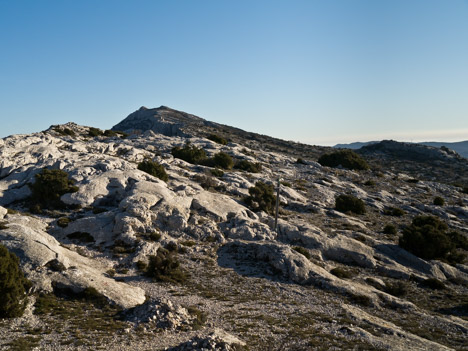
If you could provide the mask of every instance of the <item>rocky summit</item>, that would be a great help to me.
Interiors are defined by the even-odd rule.
[[[17,257],[19,266],[29,282],[21,296],[1,295],[24,303],[21,316],[0,318],[0,349],[83,350],[94,349],[129,350],[468,350],[468,162],[450,150],[389,142],[368,146],[357,153],[285,141],[219,124],[163,106],[155,109],[140,108],[108,131],[67,122],[30,135],[15,135],[0,139],[0,244]]]

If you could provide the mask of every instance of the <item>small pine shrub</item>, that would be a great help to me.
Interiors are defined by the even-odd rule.
[[[219,144],[223,145],[227,145],[228,141],[224,138],[215,134],[211,134],[206,138],[213,141]]]
[[[62,228],[64,228],[68,226],[70,222],[70,219],[66,217],[62,217],[57,220],[57,225]]]
[[[374,186],[376,185],[375,181],[371,180],[367,180],[364,184],[366,186]]]
[[[183,148],[178,147],[174,147],[171,152],[174,157],[178,158],[190,163],[195,164],[199,164],[207,158],[206,153],[202,148],[199,148],[187,142]]]
[[[386,215],[400,217],[406,214],[407,213],[403,210],[399,208],[394,207],[390,207],[390,208],[385,209],[383,213]]]
[[[26,291],[30,288],[31,284],[25,277],[19,266],[19,260],[17,256],[9,251],[6,247],[0,244],[0,318],[9,318],[22,316],[26,306]]]
[[[136,266],[138,270],[143,271],[145,271],[148,265],[143,261],[140,260],[136,262]]]
[[[294,250],[299,253],[306,257],[308,259],[312,258],[311,257],[310,253],[309,252],[306,248],[300,246],[297,246],[293,247]]]
[[[224,174],[225,173],[221,170],[217,168],[215,168],[210,171],[213,176],[218,177],[222,177]]]
[[[386,234],[393,235],[397,234],[397,229],[395,225],[391,224],[387,224],[383,229],[383,233]]]
[[[252,173],[257,173],[261,172],[262,168],[262,165],[259,163],[253,163],[249,161],[245,160],[239,160],[234,166],[234,168],[240,170]]]
[[[47,209],[61,209],[65,207],[65,205],[60,199],[61,196],[67,193],[78,191],[78,187],[74,186],[74,181],[68,178],[68,175],[65,171],[57,169],[48,169],[44,168],[41,172],[35,175],[35,181],[33,184],[29,184],[32,194],[31,195],[31,208],[39,209],[39,212],[42,208]]]
[[[334,268],[329,272],[339,278],[343,279],[344,278],[351,278],[355,276],[355,273],[349,270],[346,270],[342,268],[338,267]]]
[[[445,202],[445,201],[442,197],[438,196],[434,198],[433,203],[436,206],[444,206]]]
[[[412,224],[403,230],[403,235],[399,240],[399,246],[419,257],[429,260],[434,259],[440,259],[445,260],[451,263],[458,263],[462,262],[464,258],[464,254],[457,251],[457,249],[468,250],[468,240],[462,235],[456,232],[451,232],[447,233],[448,226],[438,218],[433,216],[418,216],[413,219]]]
[[[408,285],[401,281],[399,281],[395,283],[386,282],[385,289],[384,289],[387,293],[396,297],[402,297],[408,294]]]
[[[249,188],[249,196],[245,200],[246,203],[252,210],[257,211],[261,210],[271,214],[273,214],[275,208],[276,202],[276,197],[274,194],[274,189],[273,185],[258,181],[254,187]]]
[[[342,166],[341,167],[353,170],[365,170],[369,169],[369,166],[365,160],[359,155],[353,151],[349,150],[341,150],[322,155],[317,161],[323,166],[334,167]]]
[[[82,243],[90,243],[95,241],[94,237],[89,233],[85,232],[74,232],[69,234],[68,233],[67,237],[72,240],[76,240]]]
[[[180,283],[184,282],[187,278],[187,274],[180,268],[180,264],[175,255],[175,253],[163,248],[159,248],[156,255],[149,256],[149,262],[145,272],[146,276],[153,278],[157,281],[164,282]]]
[[[344,194],[340,195],[336,198],[335,207],[336,210],[344,213],[348,212],[352,212],[356,214],[364,214],[366,211],[364,202],[362,200],[355,197],[351,195],[347,195]]]
[[[446,288],[445,284],[439,280],[435,278],[428,278],[422,282],[422,285],[428,288],[435,290],[442,290]]]
[[[103,135],[103,133],[100,129],[92,127],[90,127],[88,131],[88,136],[95,137]]]
[[[166,172],[164,167],[160,164],[154,161],[148,159],[139,163],[137,168],[140,170],[145,172],[166,182],[167,182],[168,178],[168,176]]]
[[[214,167],[218,167],[224,169],[232,169],[234,165],[234,162],[231,156],[223,152],[219,152],[213,157],[213,161]]]

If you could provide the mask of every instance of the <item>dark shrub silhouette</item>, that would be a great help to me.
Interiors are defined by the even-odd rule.
[[[148,159],[143,161],[138,164],[138,169],[143,171],[164,181],[167,182],[168,178],[168,176],[166,172],[164,167],[160,164],[154,161]]]
[[[224,169],[228,170],[233,168],[234,162],[231,156],[226,153],[222,152],[218,152],[220,153],[215,154],[213,158],[209,159],[207,163],[205,164],[211,167],[215,167]]]
[[[322,166],[335,167],[341,166],[348,169],[355,170],[365,170],[369,169],[369,166],[365,160],[361,156],[354,152],[350,150],[341,150],[323,155],[317,160]]]
[[[223,145],[227,145],[228,141],[224,138],[218,135],[214,134],[211,134],[206,138],[213,141],[219,144]]]
[[[446,224],[438,218],[433,216],[418,216],[413,219],[412,224],[403,230],[403,235],[399,240],[399,246],[419,257],[426,259],[441,259],[453,263],[462,262],[465,255],[457,251],[457,249],[468,250],[468,243],[466,238],[462,235],[456,232],[451,232],[447,233],[448,228]]]
[[[262,169],[262,167],[260,163],[253,163],[249,161],[245,160],[240,160],[235,164],[234,168],[252,173],[257,173],[261,171]]]
[[[439,206],[444,206],[445,202],[445,201],[442,197],[438,196],[434,198],[433,203],[434,205]]]
[[[206,153],[202,148],[199,148],[189,143],[186,143],[183,148],[178,147],[174,147],[171,152],[174,157],[179,158],[187,162],[194,164],[198,164],[207,158]]]
[[[39,206],[39,211],[41,208],[52,209],[60,209],[65,207],[65,204],[59,198],[66,193],[74,192],[78,191],[78,187],[74,186],[74,181],[68,178],[68,175],[65,171],[57,169],[48,169],[44,168],[41,172],[35,175],[35,182],[29,185],[32,192],[31,199],[33,206]]]
[[[362,200],[355,197],[351,195],[339,195],[336,199],[335,209],[338,211],[346,213],[347,212],[352,212],[358,214],[364,214],[366,211],[364,202]]]
[[[387,224],[383,229],[383,233],[392,235],[397,234],[397,228],[392,224]]]
[[[25,277],[19,266],[19,260],[17,256],[9,251],[6,247],[0,244],[0,318],[20,317],[24,311],[26,303],[25,299],[26,295],[26,290],[30,288],[31,284]]]
[[[159,248],[156,255],[149,256],[149,262],[145,272],[146,276],[153,278],[157,281],[166,282],[175,282],[180,283],[184,282],[187,278],[187,274],[180,268],[180,264],[176,257],[176,251],[170,251],[163,248]]]
[[[262,210],[266,212],[271,214],[274,212],[276,201],[276,197],[274,194],[274,189],[273,185],[258,181],[254,187],[249,188],[249,192],[250,196],[245,199],[246,204],[253,210],[256,211]]]

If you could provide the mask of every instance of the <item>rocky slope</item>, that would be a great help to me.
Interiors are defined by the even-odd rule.
[[[468,323],[468,266],[418,258],[398,246],[398,237],[415,216],[423,214],[434,215],[443,219],[452,230],[468,236],[468,198],[461,188],[438,181],[419,179],[400,171],[410,162],[401,158],[392,170],[375,163],[372,170],[360,172],[324,167],[316,162],[317,157],[330,149],[287,142],[213,123],[185,113],[162,107],[157,109],[139,109],[112,129],[132,133],[126,139],[112,133],[93,133],[90,128],[70,123],[29,135],[15,135],[0,140],[0,242],[20,257],[22,268],[33,284],[26,316],[10,321],[0,321],[0,348],[38,346],[42,349],[177,350],[305,350],[330,349],[436,350],[467,349]],[[79,191],[62,195],[65,208],[34,214],[29,213],[30,184],[44,167],[65,170],[74,181]],[[187,142],[204,149],[209,157],[223,151],[235,159],[261,163],[262,171],[255,173],[230,169],[221,174],[208,166],[191,164],[172,156],[171,149]],[[273,215],[250,210],[244,199],[258,180],[275,185],[278,177],[282,178],[280,217],[275,231]],[[173,251],[187,275],[178,281],[156,282],[141,272],[162,247]],[[361,216],[335,211],[335,198],[341,194],[351,194],[365,201],[367,212]],[[138,163],[150,158],[163,165],[169,176],[167,183],[138,169]],[[108,302],[102,306],[77,297],[91,287]],[[212,132],[231,140],[226,146],[204,138]],[[383,234],[385,224],[394,224],[400,231],[396,234]],[[391,208],[403,209],[400,217],[388,215]],[[438,196],[445,200],[444,206],[433,205],[433,199]],[[381,157],[374,155],[367,158],[371,163]],[[427,282],[440,282],[437,290]],[[466,172],[468,167],[461,163],[456,165]]]

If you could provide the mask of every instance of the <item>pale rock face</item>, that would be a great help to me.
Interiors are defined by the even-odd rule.
[[[0,206],[0,219],[3,219],[7,213],[8,212],[6,208],[5,210],[5,208]]]
[[[47,223],[27,216],[16,215],[9,217],[8,229],[0,232],[0,238],[5,245],[20,258],[22,265],[27,277],[35,283],[36,288],[47,291],[52,291],[52,281],[58,286],[70,288],[77,293],[88,287],[93,287],[100,293],[118,305],[127,308],[135,306],[144,302],[145,296],[143,289],[118,282],[113,279],[105,277],[103,273],[109,268],[92,259],[80,255],[61,246],[59,242],[50,235],[45,232]],[[54,272],[48,269],[46,264],[56,259],[66,269],[61,272]]]

